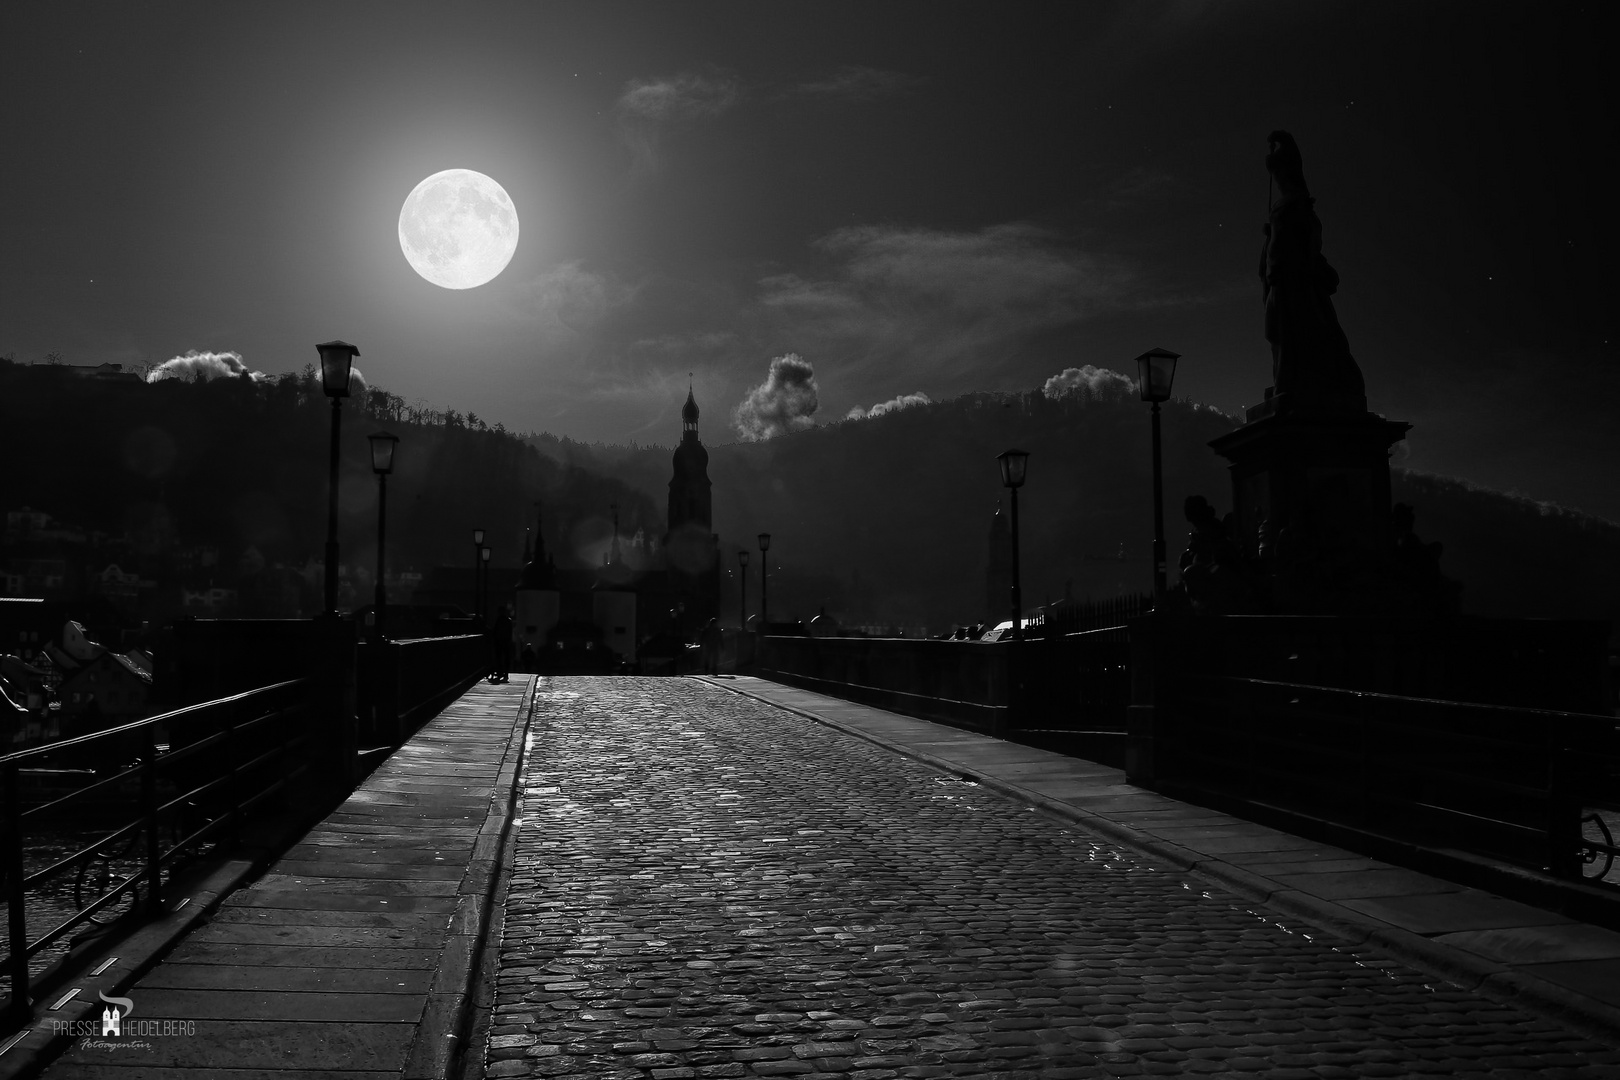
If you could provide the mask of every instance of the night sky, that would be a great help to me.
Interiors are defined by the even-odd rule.
[[[692,371],[708,443],[736,440],[730,413],[787,353],[814,367],[821,422],[907,394],[1032,389],[1069,366],[1118,368],[1155,344],[1184,353],[1175,392],[1234,414],[1260,399],[1271,374],[1256,270],[1267,198],[1266,133],[1284,127],[1297,137],[1340,285],[1337,306],[1376,411],[1416,425],[1396,462],[1620,519],[1620,374],[1616,367],[1614,40],[1607,5],[1451,3],[977,3],[80,4],[12,2],[0,14],[7,69],[1,110],[0,355],[154,365],[191,351],[234,354],[268,374],[303,368],[330,337],[355,342],[366,377],[405,398],[575,439],[670,444]],[[446,290],[419,278],[402,255],[395,230],[403,200],[423,178],[450,167],[483,171],[506,188],[521,220],[521,243],[504,273],[478,289]]]

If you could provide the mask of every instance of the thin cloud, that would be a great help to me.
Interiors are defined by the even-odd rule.
[[[793,90],[794,94],[814,98],[853,101],[862,101],[905,91],[920,85],[926,80],[899,72],[861,66],[847,66],[824,77],[798,84]]]
[[[578,262],[568,262],[556,266],[526,283],[516,290],[516,303],[527,314],[538,318],[544,323],[554,323],[575,334],[586,334],[597,328],[612,312],[630,302],[634,297],[635,289],[622,283],[614,276],[587,270]]]
[[[819,390],[812,365],[793,352],[772,359],[766,380],[752,389],[734,409],[732,418],[735,429],[743,441],[761,441],[789,432],[802,430],[814,426],[813,415],[819,407]]]
[[[669,128],[681,124],[713,119],[727,112],[742,97],[739,84],[728,76],[687,72],[674,75],[634,79],[627,83],[617,103],[620,134],[631,154],[631,176],[638,177],[656,173],[659,167],[662,143]]]
[[[634,79],[627,83],[617,104],[622,116],[638,120],[664,123],[712,118],[722,114],[734,105],[740,96],[740,89],[735,80],[725,76],[705,75],[689,72],[670,76]]]
[[[781,273],[759,281],[759,309],[776,322],[779,335],[808,343],[820,354],[846,362],[901,364],[945,374],[964,374],[1015,351],[1032,336],[1138,302],[1131,294],[1136,275],[1111,258],[1073,248],[1054,235],[1028,225],[1006,224],[969,232],[883,226],[847,227],[823,237],[816,245],[835,262],[833,271],[816,279]]]
[[[676,333],[636,340],[629,345],[630,349],[643,352],[674,356],[727,351],[737,343],[737,333],[728,330],[688,334]]]

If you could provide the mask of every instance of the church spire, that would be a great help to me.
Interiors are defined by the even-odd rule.
[[[541,503],[537,500],[534,504],[536,516],[535,526],[532,532],[532,548],[530,541],[530,532],[526,529],[524,566],[519,585],[519,589],[548,589],[553,587],[551,564],[546,555],[542,527]]]
[[[689,374],[689,393],[686,401],[682,408],[681,413],[683,424],[683,440],[696,440],[698,436],[699,407],[696,402]]]

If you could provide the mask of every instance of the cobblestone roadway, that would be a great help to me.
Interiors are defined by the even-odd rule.
[[[1620,1053],[1516,1010],[1439,982],[1370,951],[1337,950],[1308,930],[1247,909],[1241,901],[957,779],[783,711],[685,680],[542,680],[500,960],[498,995],[485,1075],[671,1080],[689,1077],[1101,1077],[1145,1074],[1289,1077],[1466,1076],[1619,1076]]]

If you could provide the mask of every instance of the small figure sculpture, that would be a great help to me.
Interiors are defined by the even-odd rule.
[[[1241,552],[1231,538],[1228,523],[1222,521],[1204,497],[1192,494],[1184,500],[1184,516],[1192,527],[1187,548],[1178,563],[1187,598],[1196,612],[1225,613],[1243,610],[1247,601],[1242,576],[1243,569]]]
[[[1260,266],[1266,312],[1264,332],[1273,350],[1273,392],[1284,397],[1278,407],[1301,412],[1366,413],[1364,381],[1337,318],[1331,297],[1340,282],[1337,273],[1321,254],[1321,225],[1304,177],[1300,151],[1289,132],[1278,130],[1269,134],[1266,164],[1278,193],[1271,205]]]
[[[1406,583],[1426,586],[1438,581],[1441,576],[1439,562],[1444,548],[1440,542],[1425,543],[1414,533],[1415,513],[1410,504],[1398,503],[1392,508],[1391,517],[1394,533],[1394,557],[1396,572],[1399,578]]]

